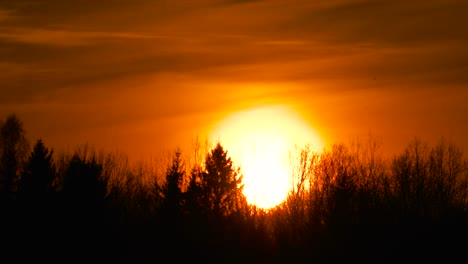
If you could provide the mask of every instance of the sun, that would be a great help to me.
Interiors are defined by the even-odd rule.
[[[239,166],[243,175],[244,193],[248,202],[262,208],[267,209],[274,207],[285,200],[291,187],[289,176],[290,168],[290,160],[289,155],[293,148],[307,145],[317,150],[324,146],[318,134],[294,109],[285,105],[274,105],[236,112],[226,117],[218,123],[211,133],[210,140],[219,141],[228,152],[235,165]]]

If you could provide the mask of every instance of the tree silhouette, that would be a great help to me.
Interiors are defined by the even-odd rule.
[[[86,146],[81,152],[78,151],[74,153],[69,162],[63,180],[63,208],[64,214],[63,231],[61,235],[64,236],[64,242],[69,244],[64,250],[64,254],[71,258],[83,260],[91,258],[98,259],[102,258],[109,259],[115,258],[118,254],[116,251],[112,256],[108,254],[118,243],[113,233],[114,223],[108,220],[111,215],[107,197],[108,185],[108,180],[103,175],[103,162],[97,154],[93,150],[89,151]]]
[[[172,163],[166,172],[165,177],[165,181],[162,187],[162,197],[163,195],[162,211],[163,215],[167,217],[172,220],[176,220],[181,212],[181,208],[183,200],[183,194],[181,188],[182,183],[185,176],[185,170],[183,161],[181,155],[181,150],[177,149],[175,153],[173,158]]]
[[[107,185],[106,184],[101,177],[102,165],[98,163],[98,162],[94,154],[88,161],[85,157],[81,157],[75,153],[71,159],[68,166],[63,185],[63,191],[68,199],[76,205],[82,205],[86,207],[101,204],[106,194]]]
[[[189,240],[190,248],[190,252],[197,256],[209,256],[215,258],[231,254],[235,257],[234,253],[240,244],[240,233],[238,227],[238,217],[243,209],[245,209],[245,198],[242,193],[242,176],[237,168],[234,167],[232,162],[219,142],[218,144],[207,153],[203,164],[196,164],[191,168],[190,176],[191,176],[185,197],[185,207],[188,215],[184,229],[185,234]]]
[[[201,195],[199,201],[201,206],[206,212],[215,217],[226,216],[235,213],[239,207],[239,199],[242,194],[243,185],[241,184],[242,178],[239,169],[234,168],[231,158],[227,156],[227,151],[224,150],[220,143],[218,143],[207,155],[205,159],[205,168],[201,171],[193,170],[192,173],[193,178],[189,187],[189,192],[194,190]]]
[[[10,114],[0,128],[0,143],[1,151],[0,176],[3,183],[3,189],[13,197],[16,196],[18,180],[25,161],[29,146],[28,142],[25,136],[25,131],[23,127],[23,124],[15,114]]]
[[[373,262],[385,259],[392,262],[413,259],[422,262],[440,256],[447,261],[465,256],[468,231],[468,163],[462,151],[453,144],[443,140],[433,147],[417,139],[411,142],[403,152],[388,159],[383,159],[372,142],[367,146],[337,144],[319,154],[307,148],[298,150],[295,162],[290,166],[293,186],[286,200],[277,207],[265,210],[248,205],[242,191],[242,176],[220,143],[196,155],[187,172],[180,147],[173,153],[171,161],[162,173],[150,164],[138,163],[133,168],[125,157],[114,155],[102,155],[85,147],[71,153],[56,153],[40,139],[35,142],[33,150],[29,152],[23,125],[15,115],[10,115],[0,126],[0,192],[9,198],[24,197],[28,199],[0,199],[0,223],[5,254],[23,258],[26,252],[35,258],[86,261],[90,259],[124,263],[156,262],[164,257],[187,257],[190,262],[200,256],[206,261],[237,263],[244,259],[274,263],[301,261],[328,263],[348,261]],[[174,249],[183,256],[173,255]],[[52,241],[44,243],[46,237]]]
[[[53,149],[50,150],[46,147],[41,139],[38,139],[36,143],[32,152],[30,153],[29,158],[25,165],[25,169],[20,183],[21,187],[21,192],[29,198],[42,198],[47,193],[51,191],[52,187],[52,183],[55,177],[55,165],[52,158],[54,153]]]

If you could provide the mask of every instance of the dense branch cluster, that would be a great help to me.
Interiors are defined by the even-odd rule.
[[[99,151],[87,145],[78,146],[72,153],[56,153],[39,138],[31,148],[21,121],[13,114],[0,123],[0,207],[3,232],[9,255],[15,255],[25,251],[37,253],[47,259],[64,258],[70,260],[92,258],[96,260],[138,263],[155,261],[164,258],[200,257],[209,262],[238,262],[247,257],[253,260],[285,263],[298,257],[312,261],[323,262],[358,259],[362,262],[373,261],[377,258],[396,261],[406,256],[412,256],[419,260],[430,257],[427,252],[447,257],[461,256],[466,247],[468,216],[468,163],[460,149],[454,144],[442,139],[433,146],[414,138],[402,153],[387,159],[383,158],[376,141],[334,144],[329,150],[314,152],[305,146],[292,153],[290,178],[293,185],[286,200],[275,208],[264,210],[248,204],[244,196],[241,169],[234,166],[226,150],[219,142],[202,154],[203,160],[188,166],[181,149],[176,149],[162,172],[150,163],[130,164],[124,154]]]

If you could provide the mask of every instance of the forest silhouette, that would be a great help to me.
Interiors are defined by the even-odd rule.
[[[421,262],[438,258],[446,262],[466,258],[468,228],[468,163],[462,151],[454,143],[442,138],[432,146],[415,137],[402,152],[390,158],[383,157],[377,140],[337,143],[327,150],[316,152],[305,146],[293,151],[290,177],[294,184],[285,201],[273,208],[266,210],[247,203],[242,191],[243,186],[241,170],[233,162],[221,144],[203,145],[198,141],[193,150],[174,149],[163,168],[147,163],[130,163],[125,154],[99,150],[87,144],[77,145],[73,151],[57,153],[41,139],[30,142],[20,119],[12,113],[0,123],[0,219],[2,247],[0,260],[22,261],[27,260],[67,263],[71,262],[140,263],[199,261],[203,263],[231,263],[248,262],[281,263],[300,262],[321,263],[350,262],[370,263]]]

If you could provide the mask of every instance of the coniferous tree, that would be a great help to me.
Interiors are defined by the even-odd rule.
[[[183,199],[183,194],[181,188],[182,182],[185,176],[185,170],[183,161],[181,155],[181,151],[179,148],[175,153],[173,158],[172,163],[166,172],[164,185],[162,187],[162,194],[163,198],[162,211],[163,215],[173,219],[178,217],[180,213]]]
[[[195,217],[199,216],[202,212],[202,202],[204,194],[201,187],[201,176],[203,172],[200,165],[194,165],[190,171],[190,178],[186,193],[184,198],[184,211],[190,215],[190,216]]]
[[[196,255],[209,255],[214,253],[219,255],[228,254],[233,254],[241,243],[239,237],[241,232],[239,228],[240,222],[237,220],[241,210],[245,210],[245,198],[242,193],[242,176],[237,168],[234,167],[233,163],[219,142],[211,151],[207,153],[203,165],[196,164],[192,167],[191,172],[189,185],[185,194],[185,207],[189,214],[185,226],[185,235],[192,246],[191,250]]]
[[[53,161],[53,149],[49,150],[45,145],[41,139],[39,139],[34,146],[33,150],[30,154],[28,161],[26,162],[25,169],[21,181],[21,192],[27,196],[35,196],[33,197],[43,196],[52,190],[52,183],[55,177],[55,165]]]
[[[239,207],[239,199],[242,194],[243,185],[242,184],[242,176],[239,170],[234,167],[231,158],[227,156],[227,150],[226,152],[219,142],[206,156],[203,171],[192,171],[192,181],[189,187],[189,192],[194,190],[202,196],[198,198],[199,205],[205,212],[216,217],[229,215],[237,211]]]

